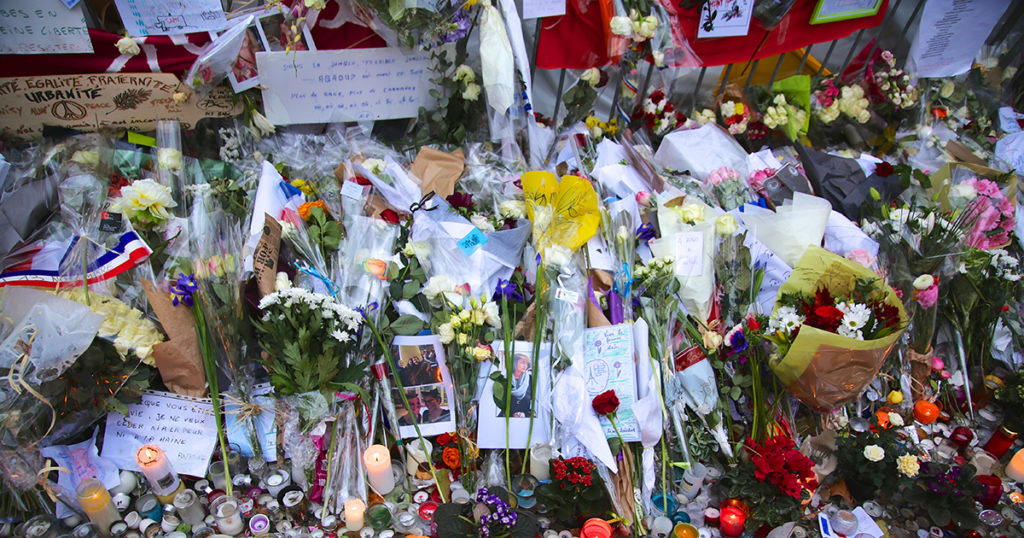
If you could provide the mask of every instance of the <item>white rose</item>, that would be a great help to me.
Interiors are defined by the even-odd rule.
[[[736,219],[730,214],[726,213],[717,218],[715,222],[715,227],[718,234],[728,236],[733,235],[738,229],[738,225]]]
[[[636,35],[642,38],[648,38],[653,37],[658,26],[658,22],[656,18],[652,16],[648,16],[634,22],[633,29]]]
[[[593,139],[598,140],[602,139],[604,134],[603,130],[599,126],[595,125],[590,128],[590,134]]]
[[[610,22],[610,27],[613,34],[620,36],[630,36],[633,31],[633,27],[631,19],[625,16],[614,16]]]
[[[375,175],[379,175],[385,171],[386,164],[383,160],[374,158],[368,158],[363,160],[362,165],[365,168]]]
[[[517,219],[525,218],[526,214],[526,205],[524,201],[516,200],[507,200],[499,204],[499,214],[503,217]]]
[[[116,44],[117,49],[122,55],[133,56],[139,54],[140,48],[137,42],[131,36],[126,36],[118,40]]]
[[[71,158],[72,161],[82,165],[95,166],[99,164],[100,156],[98,152],[90,151],[76,151]]]
[[[702,222],[704,219],[704,205],[697,203],[687,203],[678,209],[679,214],[684,222],[693,223]]]
[[[179,150],[172,148],[158,148],[158,164],[161,169],[174,171],[182,169],[182,154]]]
[[[601,76],[600,69],[599,71],[595,66],[586,70],[581,74],[580,79],[588,84],[592,87],[594,87],[600,82]]]
[[[660,68],[665,66],[664,61],[664,52],[660,51],[661,50],[657,50],[652,52],[652,56],[655,66]]]
[[[544,261],[549,265],[564,267],[569,264],[572,252],[568,248],[557,245],[552,245],[545,250],[544,257]]]
[[[428,300],[433,301],[442,293],[451,291],[455,288],[451,278],[444,274],[431,277],[424,285],[422,291],[424,295]]]
[[[465,64],[461,64],[456,70],[453,80],[456,81],[465,81],[466,83],[470,83],[475,82],[476,78],[475,72],[472,68]]]
[[[875,462],[881,461],[885,457],[885,453],[883,448],[877,445],[869,445],[864,448],[863,453],[864,457],[870,461]]]
[[[921,291],[925,290],[929,288],[934,284],[935,280],[933,276],[929,274],[923,274],[916,278],[913,283],[913,287],[918,290]]]
[[[481,86],[475,83],[469,83],[464,90],[462,94],[463,99],[470,101],[476,101],[478,98],[481,90]]]
[[[889,423],[896,427],[902,427],[905,423],[901,415],[898,414],[898,413],[888,412]]]
[[[870,112],[867,109],[863,109],[858,112],[856,120],[860,123],[863,124],[870,120],[871,116]]]
[[[494,232],[495,228],[484,215],[479,214],[475,214],[470,217],[471,223],[482,232],[487,233]]]
[[[284,291],[290,289],[292,285],[287,273],[283,272],[278,272],[276,276],[275,285],[275,291]]]
[[[963,199],[968,201],[973,200],[977,197],[977,190],[969,184],[962,183],[952,187],[951,191],[954,197]]]
[[[940,89],[939,93],[942,98],[949,98],[952,94],[955,88],[953,82],[947,80]]]
[[[432,251],[430,244],[425,241],[410,241],[407,245],[405,251],[406,255],[415,257],[421,261],[429,257]]]

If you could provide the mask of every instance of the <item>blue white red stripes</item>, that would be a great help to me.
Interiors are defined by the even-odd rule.
[[[128,232],[121,235],[116,246],[106,251],[88,264],[86,282],[90,284],[110,279],[137,265],[148,257],[153,252],[135,232]],[[59,267],[10,271],[0,274],[0,287],[9,286],[28,286],[58,288],[82,285],[81,268],[72,268],[69,264],[63,274]],[[65,256],[72,251],[80,238],[76,238],[70,245]]]

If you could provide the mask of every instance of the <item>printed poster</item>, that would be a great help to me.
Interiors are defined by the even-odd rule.
[[[551,418],[549,406],[539,406],[535,403],[547,401],[550,397],[550,364],[549,355],[543,348],[535,372],[533,367],[531,342],[518,341],[513,343],[511,387],[511,398],[509,403],[508,436],[508,448],[525,449],[529,444],[544,443],[549,440]],[[506,449],[506,408],[498,406],[493,395],[495,380],[488,376],[481,392],[477,442],[480,448]],[[497,374],[503,380],[508,376],[505,363],[504,342],[496,341],[492,345],[496,357],[491,366],[491,375]],[[531,382],[536,386],[536,400],[531,397]],[[530,435],[530,421],[533,416],[533,436]]]
[[[416,425],[424,437],[434,436],[455,431],[453,383],[446,365],[444,348],[437,334],[420,336],[398,336],[393,340],[392,353],[398,370],[397,375],[405,394],[404,401],[397,383],[392,383],[392,398],[398,417],[399,433],[403,439],[417,436]],[[409,404],[407,409],[405,401]]]
[[[627,442],[640,441],[639,424],[633,412],[633,405],[637,398],[635,376],[636,369],[633,356],[632,325],[628,323],[586,329],[584,333],[584,380],[589,399],[586,405],[590,405],[594,397],[608,390],[613,390],[620,402],[615,418],[615,423],[623,440]],[[606,437],[610,439],[616,437],[616,432],[609,418],[601,416],[600,421]]]

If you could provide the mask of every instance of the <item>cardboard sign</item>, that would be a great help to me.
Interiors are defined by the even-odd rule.
[[[589,328],[584,331],[585,386],[590,400],[608,390],[613,390],[620,401],[620,405],[616,413],[616,427],[625,442],[640,441],[639,423],[633,411],[633,405],[637,400],[635,377],[636,370],[633,354],[632,325],[627,323],[601,327]],[[617,435],[615,427],[607,417],[601,415],[600,420],[606,438],[615,438]]]
[[[127,417],[115,412],[107,413],[102,455],[117,464],[120,469],[139,471],[135,458],[136,451],[144,444],[154,443],[164,451],[176,473],[193,476],[204,476],[217,440],[217,431],[210,400],[182,396],[164,392],[148,391],[143,394],[141,403],[128,405],[129,413]]]
[[[4,0],[0,5],[0,54],[43,54],[66,53],[92,53],[93,49],[81,5],[70,9],[55,0],[40,2],[36,0]]]
[[[220,30],[227,25],[225,14],[218,0],[191,0],[187,2],[170,0],[114,0],[128,34],[135,36],[162,35],[173,35]]]
[[[430,56],[424,52],[408,54],[397,48],[381,48],[294,52],[261,52],[256,55],[267,118],[273,123],[280,125],[390,119],[415,117],[420,106],[426,106],[430,84],[428,80]]]
[[[9,135],[26,138],[39,134],[44,124],[90,132],[105,125],[145,131],[153,130],[157,119],[178,119],[184,129],[190,129],[199,120],[206,117],[230,118],[241,112],[241,105],[232,105],[229,89],[218,88],[206,97],[191,95],[185,103],[176,103],[172,95],[181,89],[177,78],[171,74],[90,74],[0,78],[0,123]]]

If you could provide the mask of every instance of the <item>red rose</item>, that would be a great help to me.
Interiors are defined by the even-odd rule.
[[[882,162],[877,165],[875,170],[875,174],[881,177],[887,177],[891,176],[894,172],[894,166],[887,162]]]
[[[443,445],[447,445],[451,440],[451,436],[447,433],[442,433],[444,434],[439,435],[437,439],[438,444]]]
[[[596,413],[599,415],[605,416],[614,413],[617,409],[620,403],[613,390],[608,390],[594,397],[592,402],[592,406]]]
[[[360,176],[354,176],[353,181],[359,185],[364,186],[369,186],[373,184],[366,178],[361,176]]]
[[[382,211],[380,217],[387,222],[391,224],[398,224],[400,219],[400,218],[397,212],[389,208]]]

